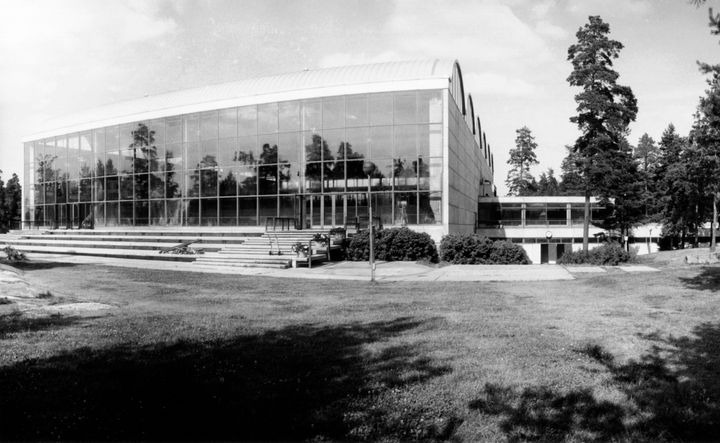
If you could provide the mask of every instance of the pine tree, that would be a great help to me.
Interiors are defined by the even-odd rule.
[[[516,130],[517,136],[515,142],[517,148],[511,149],[509,153],[510,157],[507,162],[511,166],[506,180],[506,184],[508,188],[508,195],[531,195],[533,192],[533,183],[535,180],[530,173],[530,166],[538,163],[535,152],[537,145],[529,128],[525,126]]]
[[[628,190],[620,180],[637,179],[637,170],[629,154],[622,149],[630,122],[635,120],[637,112],[637,103],[634,95],[629,87],[616,84],[619,74],[612,69],[613,60],[617,59],[623,46],[620,42],[607,38],[611,28],[598,16],[591,16],[588,23],[576,32],[577,42],[568,48],[568,60],[573,64],[573,70],[567,80],[570,85],[583,89],[575,96],[578,114],[569,120],[576,124],[581,133],[573,148],[578,155],[578,161],[584,186],[585,208],[583,231],[583,250],[587,252],[590,220],[590,195],[599,195],[605,203],[615,199],[615,211],[619,202],[624,200],[622,193]],[[631,220],[622,219],[621,227],[626,229]],[[623,211],[618,213],[623,217],[633,211]]]
[[[634,149],[633,156],[638,163],[638,167],[643,176],[644,200],[644,214],[646,218],[660,212],[660,208],[654,197],[656,196],[654,180],[655,173],[654,172],[658,165],[659,155],[659,150],[654,141],[646,132],[639,138],[638,146]]]
[[[579,154],[575,152],[573,146],[565,146],[568,153],[561,163],[561,180],[559,184],[559,195],[574,196],[583,195],[585,188],[581,167],[582,165]]]

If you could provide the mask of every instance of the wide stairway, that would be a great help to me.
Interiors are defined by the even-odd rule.
[[[240,245],[253,236],[259,238],[260,232],[239,233],[235,231],[169,230],[152,230],[130,229],[126,230],[57,230],[35,231],[12,231],[8,234],[0,235],[0,248],[9,245],[22,252],[52,254],[101,256],[125,259],[143,259],[181,261],[191,262],[206,253],[211,253],[225,248]]]
[[[330,251],[340,249],[340,245],[319,245],[311,240],[318,234],[325,236],[329,230],[313,229],[303,230],[269,231],[264,233],[259,237],[248,238],[241,244],[227,245],[215,252],[208,252],[197,257],[194,263],[196,266],[209,267],[254,267],[287,268],[293,265],[293,260],[297,264],[310,266],[330,259]],[[292,247],[299,243],[307,247],[310,251],[306,257],[299,258]]]

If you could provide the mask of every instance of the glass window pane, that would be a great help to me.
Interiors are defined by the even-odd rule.
[[[183,117],[183,142],[195,142],[199,141],[199,114],[191,114]]]
[[[149,222],[149,206],[147,201],[135,201],[134,204],[134,226],[147,226]],[[123,205],[123,203],[120,204]]]
[[[327,148],[327,144],[320,134],[311,132],[305,132],[303,135],[303,141],[305,152],[305,162],[314,162],[321,161],[323,157],[323,150]]]
[[[181,143],[183,140],[182,122],[182,118],[179,117],[167,118],[165,123],[166,133],[166,138],[165,142],[169,144]]]
[[[217,198],[209,199],[205,198],[200,200],[201,206],[201,226],[215,226],[218,224],[217,217]]]
[[[500,224],[508,226],[517,226],[521,225],[522,213],[522,205],[518,203],[507,203],[501,205],[501,220]]]
[[[183,148],[182,144],[173,144],[171,145],[166,145],[164,156],[165,158],[165,170],[169,172],[172,171],[178,171],[183,169]]]
[[[291,102],[283,102],[279,104],[279,128],[281,132],[300,131],[300,102],[296,101]]]
[[[546,203],[526,203],[525,220],[525,225],[547,225],[547,218]]]
[[[442,103],[442,91],[418,91],[418,122],[423,123],[442,123],[443,110]]]
[[[185,164],[187,169],[195,169],[199,168],[200,163],[202,159],[201,151],[199,143],[184,143],[185,155]]]
[[[548,223],[555,225],[565,225],[567,221],[567,212],[566,205],[548,204],[547,213]]]
[[[393,122],[393,97],[391,93],[385,93],[381,94],[374,94],[369,96],[369,107],[370,125],[391,125]]]
[[[278,193],[277,179],[278,181],[278,169],[277,165],[262,165],[258,167],[259,194],[263,195],[274,194]]]
[[[117,202],[107,203],[105,206],[105,226],[117,226],[119,223],[119,206]]]
[[[165,212],[165,200],[161,200],[157,201],[150,201],[150,225],[167,225],[167,220]]]
[[[419,215],[418,224],[437,224],[442,222],[442,207],[441,192],[429,193],[420,192],[419,195]]]
[[[257,216],[257,198],[238,198],[238,225],[253,226],[258,225]]]
[[[244,164],[249,165],[257,163],[259,158],[258,151],[262,152],[258,148],[258,137],[253,135],[254,136],[248,136],[238,137],[238,147],[237,156],[233,157],[235,164],[243,165]]]
[[[198,226],[200,219],[200,204],[198,199],[186,200],[185,219],[185,225],[190,226]]]
[[[394,124],[402,124],[415,123],[417,120],[416,92],[402,92],[400,93],[396,93],[394,97]]]
[[[369,157],[369,129],[365,127],[361,128],[347,128],[345,139],[347,142],[345,149],[347,159],[361,159]]]
[[[237,196],[237,171],[233,168],[227,167],[223,167],[219,169],[219,181],[218,188],[220,196]]]
[[[231,166],[237,163],[237,138],[231,138],[229,139],[223,139],[219,140],[218,157],[218,164],[221,166]]]
[[[147,125],[149,130],[150,138],[150,144],[161,145],[165,144],[165,126],[163,120],[154,120],[148,122]]]
[[[345,122],[345,103],[343,97],[339,97],[335,98],[328,98],[323,101],[323,129],[334,128],[340,128],[344,126]]]
[[[344,129],[337,129],[333,130],[324,130],[323,134],[324,144],[322,161],[334,161],[339,151],[341,155],[344,149],[345,132]]]
[[[150,190],[150,198],[155,199],[165,198],[165,173],[153,173],[148,176],[149,180]]]
[[[278,149],[277,142],[278,138],[277,135],[262,135],[258,137],[258,145],[260,146],[259,157],[258,159],[260,164],[276,164],[278,161]]]
[[[416,147],[416,125],[405,125],[403,126],[395,126],[394,158],[398,159],[409,160],[412,161],[417,156]]]
[[[110,126],[105,129],[105,146],[106,150],[115,150],[119,148],[119,130],[118,126]]]
[[[200,171],[201,177],[201,195],[204,197],[212,197],[217,196],[218,172],[216,168],[210,169],[203,169]]]
[[[133,200],[133,179],[132,175],[126,175],[120,177],[120,200]]]
[[[300,189],[301,169],[299,163],[281,163],[278,170],[279,176],[280,186],[279,193],[297,193]]]
[[[237,108],[230,108],[219,111],[219,138],[233,138],[237,136]]]
[[[207,112],[200,115],[200,140],[210,140],[218,138],[218,112]]]
[[[241,166],[237,168],[238,194],[241,195],[257,195],[257,170],[255,166]]]
[[[184,188],[183,183],[183,177],[181,174],[174,172],[167,172],[165,175],[165,194],[166,198],[178,198],[183,196],[183,192]]]
[[[346,99],[346,126],[351,127],[366,126],[369,124],[368,113],[368,97],[365,95],[360,95],[356,96],[348,96]]]
[[[198,197],[200,194],[200,169],[190,170],[185,172],[186,190],[186,196],[191,197]]]
[[[370,148],[371,152],[370,156],[373,160],[381,158],[391,158],[393,151],[392,147],[393,143],[393,131],[391,126],[382,126],[378,127],[370,127]]]
[[[201,142],[200,146],[201,148],[201,153],[202,157],[201,162],[205,165],[217,165],[218,145],[218,140],[206,140]]]
[[[300,153],[302,149],[302,143],[300,133],[287,133],[285,134],[280,134],[278,141],[278,161],[281,163],[291,162],[295,163],[300,161]]]
[[[112,177],[106,177],[106,200],[110,201],[114,201],[118,200],[119,196],[119,184],[117,175]]]
[[[105,150],[105,132],[104,128],[103,128],[93,130],[93,146],[96,153],[101,152]]]
[[[134,190],[135,200],[147,200],[149,196],[149,178],[148,174],[134,174]]]
[[[219,201],[219,225],[224,226],[235,226],[237,223],[237,198],[220,198]]]
[[[264,225],[266,218],[271,217],[277,217],[277,197],[260,197],[258,200],[258,204],[259,212],[258,214],[260,223]]]
[[[264,104],[258,105],[258,134],[275,133],[278,129],[278,110],[277,103],[270,103],[268,104]]]
[[[246,106],[238,108],[238,136],[253,135],[257,134],[257,106]]]
[[[134,138],[133,134],[137,128],[137,123],[127,123],[119,126],[119,146],[121,149],[130,147],[134,142]]]
[[[322,119],[322,102],[318,101],[304,101],[302,104],[302,129],[306,131],[317,132],[321,131]]]
[[[132,174],[133,172],[134,153],[135,151],[131,149],[124,149],[119,152],[119,161],[118,168],[121,174]]]

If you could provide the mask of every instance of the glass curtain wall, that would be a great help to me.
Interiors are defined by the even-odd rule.
[[[124,124],[25,143],[27,193],[25,219],[46,226],[79,227],[91,220],[95,226],[263,226],[267,217],[293,217],[314,225],[342,225],[367,216],[368,203],[385,224],[441,224],[440,201],[442,177],[443,109],[442,90],[353,95],[254,105]],[[373,193],[370,203],[367,199],[368,182]]]

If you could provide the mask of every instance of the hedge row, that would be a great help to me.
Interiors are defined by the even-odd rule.
[[[474,234],[451,234],[444,237],[441,242],[439,256],[435,243],[428,234],[415,232],[407,228],[392,228],[383,230],[375,231],[374,242],[374,255],[376,259],[390,261],[408,261],[427,260],[434,263],[440,260],[455,264],[529,264],[530,262],[524,249],[519,245],[504,241],[491,241],[485,237]],[[369,239],[368,230],[353,236],[346,248],[346,259],[353,261],[367,261],[369,257]]]
[[[428,260],[432,262],[438,262],[437,250],[433,239],[426,233],[419,233],[403,227],[390,229],[376,230],[374,234],[374,259],[389,261],[407,261]],[[353,261],[369,261],[369,230],[353,235],[346,250],[346,259]]]
[[[558,264],[587,264],[612,266],[633,261],[635,257],[634,252],[628,252],[619,244],[615,242],[610,242],[592,249],[587,252],[579,251],[566,251],[557,261]]]
[[[455,264],[530,264],[530,261],[523,247],[507,241],[492,241],[486,237],[475,234],[450,234],[442,238],[440,249],[440,260]]]

